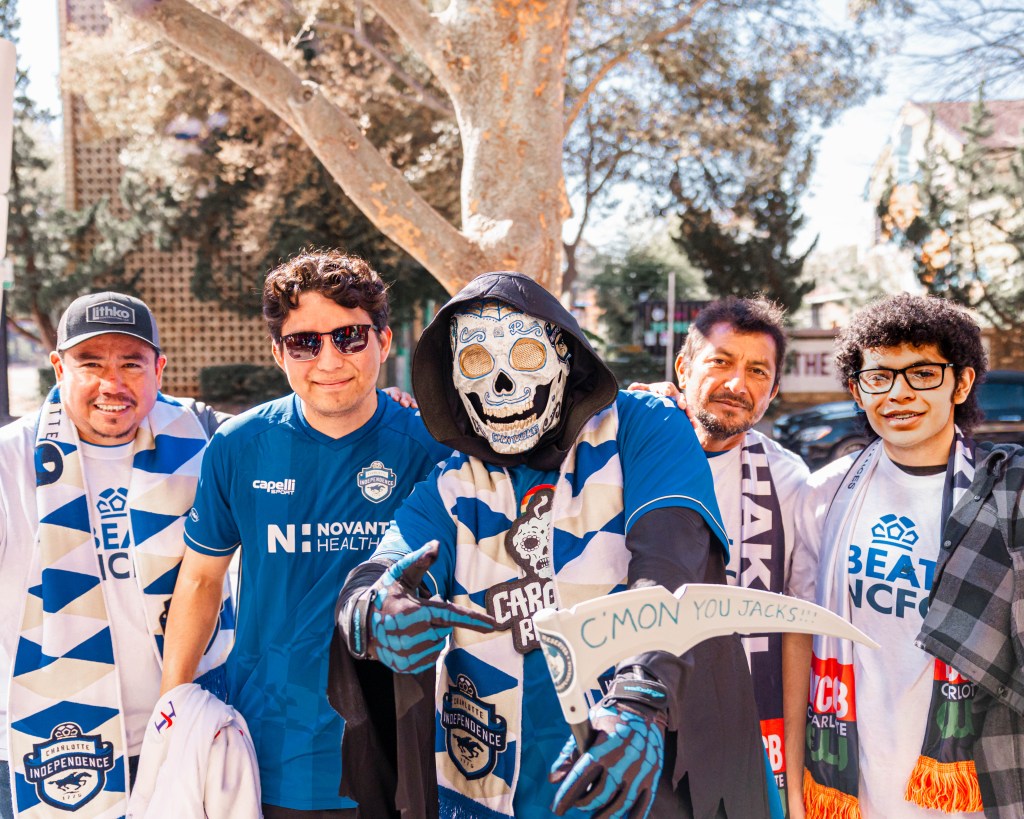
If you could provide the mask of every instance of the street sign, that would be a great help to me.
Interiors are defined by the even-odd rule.
[[[642,331],[643,345],[652,356],[665,356],[666,345],[672,351],[673,359],[677,348],[688,331],[691,323],[696,316],[709,302],[705,301],[676,300],[674,314],[670,325],[666,301],[649,301],[637,303],[638,318]]]

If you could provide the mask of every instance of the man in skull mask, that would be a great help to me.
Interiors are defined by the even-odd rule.
[[[613,375],[595,354],[572,316],[545,290],[522,274],[502,272],[481,275],[448,303],[424,332],[414,356],[413,383],[424,421],[435,438],[456,450],[404,503],[373,557],[350,574],[338,604],[339,630],[353,656],[376,658],[397,673],[431,672],[443,650],[435,692],[436,736],[426,736],[436,769],[441,816],[537,817],[557,814],[635,816],[768,817],[762,745],[745,658],[737,637],[708,640],[681,658],[660,651],[633,656],[612,670],[589,715],[597,737],[581,757],[574,749],[533,630],[531,615],[544,606],[567,607],[603,594],[659,582],[672,590],[686,582],[725,582],[725,539],[706,461],[686,418],[658,396],[618,392]],[[474,630],[455,627],[432,595],[478,615]]]

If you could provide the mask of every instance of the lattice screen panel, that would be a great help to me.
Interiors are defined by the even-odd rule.
[[[129,273],[141,270],[140,287],[142,296],[156,314],[163,347],[170,360],[164,376],[164,390],[170,394],[198,395],[199,370],[206,366],[245,362],[272,365],[265,327],[260,316],[244,317],[221,309],[215,304],[199,302],[188,291],[195,256],[186,243],[182,250],[161,253],[148,242],[126,260]],[[89,117],[80,100],[64,96],[64,116],[67,198],[71,206],[81,208],[107,197],[116,200],[121,171],[118,161],[119,145],[114,141],[96,141],[89,124]],[[110,22],[103,9],[103,0],[61,0],[61,37],[70,27],[97,33],[105,31]],[[246,264],[241,254],[229,252],[231,262]]]

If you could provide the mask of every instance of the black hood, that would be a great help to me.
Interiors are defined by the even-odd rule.
[[[424,331],[414,352],[412,371],[413,388],[426,426],[435,439],[447,446],[490,463],[506,466],[525,464],[537,469],[554,469],[559,466],[584,425],[591,417],[614,401],[618,386],[611,371],[599,358],[574,318],[553,295],[527,276],[514,272],[490,272],[476,277],[441,309]],[[523,453],[505,455],[494,452],[486,441],[476,434],[453,383],[453,358],[450,340],[450,318],[463,305],[481,299],[498,299],[542,320],[560,326],[571,354],[562,418],[533,449]]]

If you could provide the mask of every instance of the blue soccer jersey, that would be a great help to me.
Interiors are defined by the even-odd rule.
[[[717,542],[727,551],[727,537],[721,521],[708,462],[684,413],[661,398],[648,393],[620,392],[616,400],[619,419],[617,442],[624,478],[623,495],[626,533],[646,512],[665,507],[689,507],[702,515]],[[548,783],[547,773],[570,734],[563,716],[541,652],[531,650],[525,657],[521,747],[519,784],[513,801],[516,819],[547,818],[557,786]],[[380,551],[391,556],[414,549],[435,538],[440,540],[439,556],[425,579],[442,598],[450,598],[454,592],[456,527],[438,492],[436,478],[444,468],[440,465],[429,481],[420,484],[395,516],[398,525]],[[558,472],[543,472],[521,466],[508,469],[518,504],[533,490],[556,482]],[[666,533],[666,548],[676,548],[670,533]],[[566,816],[581,817],[584,813],[571,809]],[[553,563],[560,565],[556,540]],[[437,738],[436,748],[444,750],[443,738]],[[508,521],[493,524],[498,530]]]
[[[185,526],[188,546],[205,555],[226,556],[242,545],[236,643],[227,661],[229,699],[248,721],[260,766],[263,802],[299,810],[349,808],[356,803],[338,796],[343,723],[325,698],[335,602],[348,572],[371,555],[404,498],[437,462],[451,453],[430,437],[417,413],[378,393],[378,407],[372,419],[355,432],[336,440],[311,428],[302,415],[300,401],[293,395],[264,404],[226,423],[214,437],[205,455],[194,508]]]

